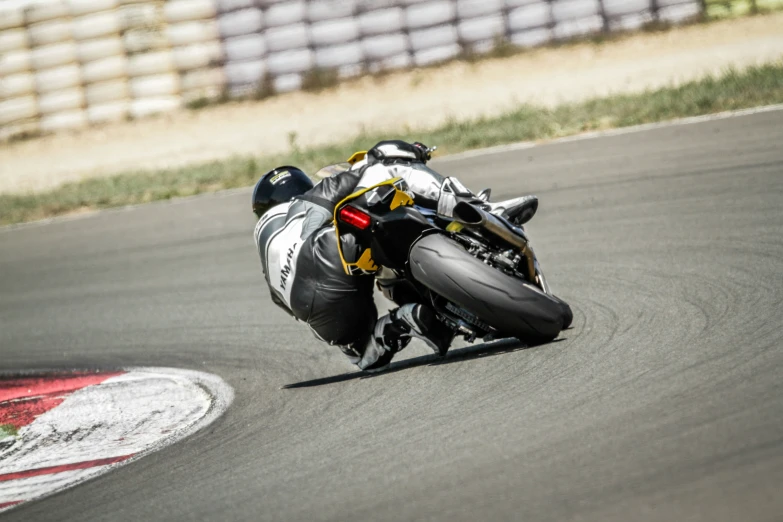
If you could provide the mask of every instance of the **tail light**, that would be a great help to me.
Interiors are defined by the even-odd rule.
[[[339,220],[361,230],[367,229],[371,224],[372,220],[369,215],[354,207],[347,205],[342,208],[339,212]]]

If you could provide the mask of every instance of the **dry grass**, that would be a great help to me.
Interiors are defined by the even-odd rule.
[[[524,105],[499,117],[458,122],[454,121],[424,132],[398,132],[394,137],[439,145],[442,152],[453,153],[471,149],[519,141],[549,139],[597,129],[620,127],[783,102],[783,63],[754,67],[741,72],[730,70],[719,77],[712,77],[675,87],[660,89],[634,95],[619,95],[559,106],[553,109]],[[343,161],[354,151],[366,148],[379,140],[391,137],[363,133],[351,140],[327,146],[302,149],[297,145],[296,136],[289,136],[290,153],[259,157],[239,157],[180,168],[127,173],[107,178],[97,178],[64,185],[51,191],[24,195],[0,195],[0,225],[40,219],[92,208],[107,208],[187,196],[224,189],[251,185],[266,171],[280,164],[296,164],[310,173],[327,164]]]

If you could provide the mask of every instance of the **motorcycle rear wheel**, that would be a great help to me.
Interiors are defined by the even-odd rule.
[[[416,280],[441,296],[471,312],[505,336],[515,337],[526,343],[540,343],[552,341],[570,321],[570,309],[565,303],[542,292],[539,288],[517,278],[508,275],[486,264],[472,255],[456,241],[442,234],[432,234],[419,239],[411,248],[409,256],[411,273]]]

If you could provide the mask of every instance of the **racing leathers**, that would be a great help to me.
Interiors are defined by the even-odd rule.
[[[362,370],[376,371],[387,367],[396,353],[408,345],[413,336],[423,340],[437,353],[444,355],[453,337],[450,331],[436,320],[432,311],[420,304],[406,304],[379,319],[373,296],[374,275],[347,275],[338,251],[337,237],[332,220],[335,206],[346,197],[360,189],[373,186],[383,181],[399,177],[404,180],[416,204],[436,210],[441,215],[448,216],[458,200],[466,198],[482,203],[453,178],[445,178],[425,165],[430,152],[421,145],[394,140],[381,142],[371,149],[365,158],[344,172],[325,178],[304,194],[288,202],[273,207],[260,218],[255,228],[255,238],[263,270],[273,301],[296,319],[307,323],[318,339],[337,346]],[[498,207],[499,212],[507,212],[507,207],[517,208],[507,202],[505,207]]]

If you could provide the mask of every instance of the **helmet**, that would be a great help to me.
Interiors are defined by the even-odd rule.
[[[301,170],[292,166],[283,166],[274,169],[263,175],[257,183],[253,191],[252,198],[253,211],[259,219],[270,207],[292,200],[295,196],[303,194],[315,186],[309,177]]]

